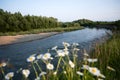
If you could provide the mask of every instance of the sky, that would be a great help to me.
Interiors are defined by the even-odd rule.
[[[68,21],[72,21],[80,19],[89,19],[95,21],[112,21],[119,20],[120,18],[120,0],[0,0],[0,8],[6,11],[8,11],[12,13],[14,13],[19,11],[22,15],[29,15],[27,14],[41,16],[54,17],[58,19],[60,21],[66,22]]]

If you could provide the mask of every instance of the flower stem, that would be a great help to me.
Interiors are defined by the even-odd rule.
[[[5,80],[5,74],[3,68],[1,67],[2,74],[3,74]]]
[[[41,72],[42,72],[42,70],[38,63],[36,61],[36,64]],[[45,80],[45,76],[43,74],[43,80]]]
[[[38,75],[37,70],[36,70],[34,65],[32,61],[32,66],[35,72],[36,76],[37,79]]]
[[[58,71],[59,66],[62,59],[62,57],[60,57],[57,65],[56,72]]]

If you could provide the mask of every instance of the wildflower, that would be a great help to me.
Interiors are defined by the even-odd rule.
[[[73,68],[75,67],[74,63],[71,61],[69,61],[69,65]]]
[[[84,56],[88,57],[89,56],[86,51],[85,49],[84,51]]]
[[[48,68],[46,69],[53,70],[54,68],[53,64],[48,63],[46,67]]]
[[[56,71],[52,74],[56,75],[58,73]]]
[[[104,79],[98,78],[98,80],[102,80]]]
[[[4,62],[3,62],[1,64],[0,62],[0,67],[4,67],[8,64]]]
[[[100,70],[99,70],[95,67],[89,67],[89,72],[96,76],[99,76],[100,74]]]
[[[115,69],[109,66],[107,66],[107,70],[108,69],[112,71],[115,71]]]
[[[58,55],[56,56],[59,56],[64,57],[65,56],[65,52],[63,50],[59,50],[57,51]]]
[[[79,71],[75,72],[79,75],[83,76],[83,73]]]
[[[31,57],[27,58],[27,62],[33,62],[35,60],[35,56],[29,56]]]
[[[100,74],[99,77],[104,78],[106,77],[102,74]]]
[[[14,75],[14,72],[10,72],[6,74],[5,77],[6,80],[10,80]]]
[[[38,78],[35,78],[35,80],[40,80],[40,77],[36,77]]]
[[[52,60],[55,58],[51,57],[49,58]]]
[[[72,49],[75,51],[79,51],[81,49],[75,48]]]
[[[80,44],[76,43],[73,43],[73,46],[78,46]]]
[[[29,56],[34,56],[35,58],[36,54],[32,54],[32,55]]]
[[[62,72],[65,74],[66,74],[66,71]]]
[[[87,58],[85,57],[82,59],[85,61],[87,61]]]
[[[37,57],[37,59],[42,59],[43,54],[39,54]]]
[[[42,58],[43,60],[47,60],[51,58],[51,54],[49,53],[45,53]]]
[[[84,56],[90,56],[86,53],[84,53]]]
[[[22,74],[27,78],[29,76],[30,72],[28,69],[24,69],[23,71],[22,69]]]
[[[63,42],[63,44],[64,46],[69,47],[71,45],[69,43],[65,42]]]
[[[67,55],[69,54],[69,51],[65,51],[64,54]]]
[[[56,50],[58,46],[54,46],[52,49],[52,50]]]
[[[97,62],[99,60],[95,59],[90,59],[90,58],[86,60],[89,62]]]
[[[88,65],[87,65],[83,65],[82,69],[87,69],[88,71],[89,67]]]
[[[46,72],[42,72],[38,75],[41,76],[47,74]]]

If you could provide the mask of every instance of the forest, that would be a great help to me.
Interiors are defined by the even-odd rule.
[[[12,13],[7,11],[5,11],[2,9],[0,9],[0,32],[4,33],[7,32],[13,32],[28,31],[34,29],[43,29],[58,28],[67,28],[74,27],[72,28],[76,27],[85,26],[94,27],[98,27],[98,28],[102,26],[102,27],[106,27],[106,25],[108,25],[107,28],[112,28],[115,26],[114,28],[118,29],[120,29],[120,20],[116,21],[107,22],[105,21],[94,21],[86,19],[81,19],[70,22],[62,22],[58,21],[58,19],[53,17],[39,16],[30,15],[28,14],[29,15],[24,15],[24,16],[19,12]],[[112,27],[109,27],[111,26],[112,26]]]

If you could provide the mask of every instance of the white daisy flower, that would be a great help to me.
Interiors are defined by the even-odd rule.
[[[82,59],[85,61],[87,61],[87,58],[85,57]]]
[[[86,51],[87,50],[84,50],[84,54],[83,55],[87,57],[89,56]]]
[[[86,60],[89,62],[97,62],[99,60],[97,59],[90,59],[90,58]]]
[[[57,46],[55,46],[51,49],[54,50],[55,50],[59,47]]]
[[[115,71],[115,69],[109,66],[107,66],[107,70],[108,69],[112,71]]]
[[[64,54],[67,55],[69,54],[69,51],[64,51]]]
[[[30,72],[28,69],[24,69],[23,68],[22,73],[26,78],[29,76]]]
[[[41,76],[47,74],[46,72],[42,72],[38,75]]]
[[[87,65],[83,65],[82,69],[84,69],[88,70],[89,68],[89,66]]]
[[[46,69],[53,70],[54,68],[53,64],[48,63],[46,67],[48,68]]]
[[[71,67],[72,68],[76,67],[75,66],[75,65],[70,59],[69,64]]]
[[[35,58],[36,54],[32,54],[32,55],[29,56],[34,56]]]
[[[51,54],[49,53],[45,53],[42,57],[43,60],[47,60],[51,58]]]
[[[43,55],[44,54],[39,54],[37,57],[37,59],[42,59]]]
[[[66,74],[66,71],[62,72],[65,74]]]
[[[102,80],[104,79],[98,78],[98,80]]]
[[[76,43],[73,43],[73,46],[78,46],[80,44]]]
[[[69,47],[71,45],[69,43],[65,42],[63,42],[63,44],[64,46]]]
[[[40,77],[36,77],[38,78],[35,78],[35,80],[40,80]]]
[[[29,56],[31,57],[27,58],[27,62],[33,62],[35,60],[35,56]]]
[[[79,71],[75,72],[79,75],[83,76],[83,73]]]
[[[99,77],[104,78],[106,77],[102,74],[100,74]]]
[[[65,52],[62,50],[57,50],[57,54],[59,55],[56,56],[63,57],[65,56]]]
[[[5,77],[6,80],[10,80],[14,75],[14,72],[10,72],[6,74]]]
[[[75,48],[72,49],[75,51],[79,51],[81,49]]]
[[[58,73],[56,71],[52,74],[56,75]]]
[[[94,75],[97,76],[101,75],[100,74],[100,70],[95,67],[89,67],[89,72]]]
[[[0,67],[4,67],[8,64],[6,62],[2,62],[1,64],[0,62]]]

